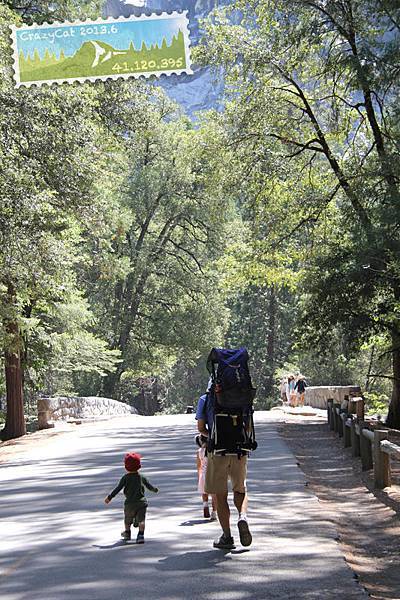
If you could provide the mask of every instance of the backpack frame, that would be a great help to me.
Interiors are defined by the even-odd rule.
[[[211,375],[212,384],[207,394],[207,402],[214,401],[214,416],[212,430],[209,437],[208,452],[218,455],[235,455],[239,458],[256,449],[255,433],[253,415],[253,401],[256,391],[253,387],[247,362],[248,354],[246,348],[232,349],[221,349],[213,348],[207,360],[207,367]]]

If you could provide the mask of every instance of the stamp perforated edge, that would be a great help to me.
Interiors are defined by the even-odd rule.
[[[166,76],[186,74],[190,75],[194,73],[191,67],[190,46],[188,10],[183,11],[161,12],[154,11],[149,15],[145,13],[139,16],[122,16],[115,18],[111,17],[101,18],[94,20],[90,19],[61,22],[57,21],[50,23],[45,21],[41,24],[24,25],[10,25],[13,54],[13,61],[14,81],[17,88],[48,85],[68,83],[68,84],[112,80],[122,79],[127,80],[132,78],[136,79],[143,78],[147,79],[153,76],[159,78]],[[182,15],[186,17],[186,23],[183,31],[185,47],[185,52],[187,59],[187,67],[184,69],[180,69],[160,71],[151,71],[144,73],[132,73],[113,75],[59,79],[40,80],[31,82],[20,82],[19,60],[16,35],[18,30],[23,29],[36,29],[44,27],[76,26],[83,25],[98,25],[108,23],[114,23],[130,21],[151,20],[159,19],[160,17],[167,18],[175,18]]]

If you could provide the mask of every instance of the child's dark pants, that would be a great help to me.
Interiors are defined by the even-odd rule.
[[[136,528],[140,523],[145,521],[147,506],[142,504],[138,505],[133,505],[125,504],[124,509],[124,514],[125,530],[128,531],[133,523]]]

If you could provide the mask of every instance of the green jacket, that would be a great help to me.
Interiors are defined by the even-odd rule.
[[[147,500],[145,496],[145,487],[151,491],[157,493],[159,488],[154,487],[144,476],[136,472],[137,473],[126,473],[120,480],[118,484],[108,497],[110,500],[113,498],[123,489],[126,498],[125,500],[125,504],[136,505],[147,505]]]

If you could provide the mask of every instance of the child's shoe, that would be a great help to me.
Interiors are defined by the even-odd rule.
[[[121,538],[126,541],[132,540],[131,539],[131,532],[128,530],[124,530],[126,531],[121,532]]]
[[[143,544],[145,542],[144,537],[144,533],[140,533],[140,531],[137,535],[136,542],[138,544]]]
[[[217,512],[213,510],[211,513],[210,518],[211,521],[216,521],[217,519]]]
[[[210,513],[209,508],[208,506],[204,506],[203,510],[203,514],[204,518],[210,518]]]

